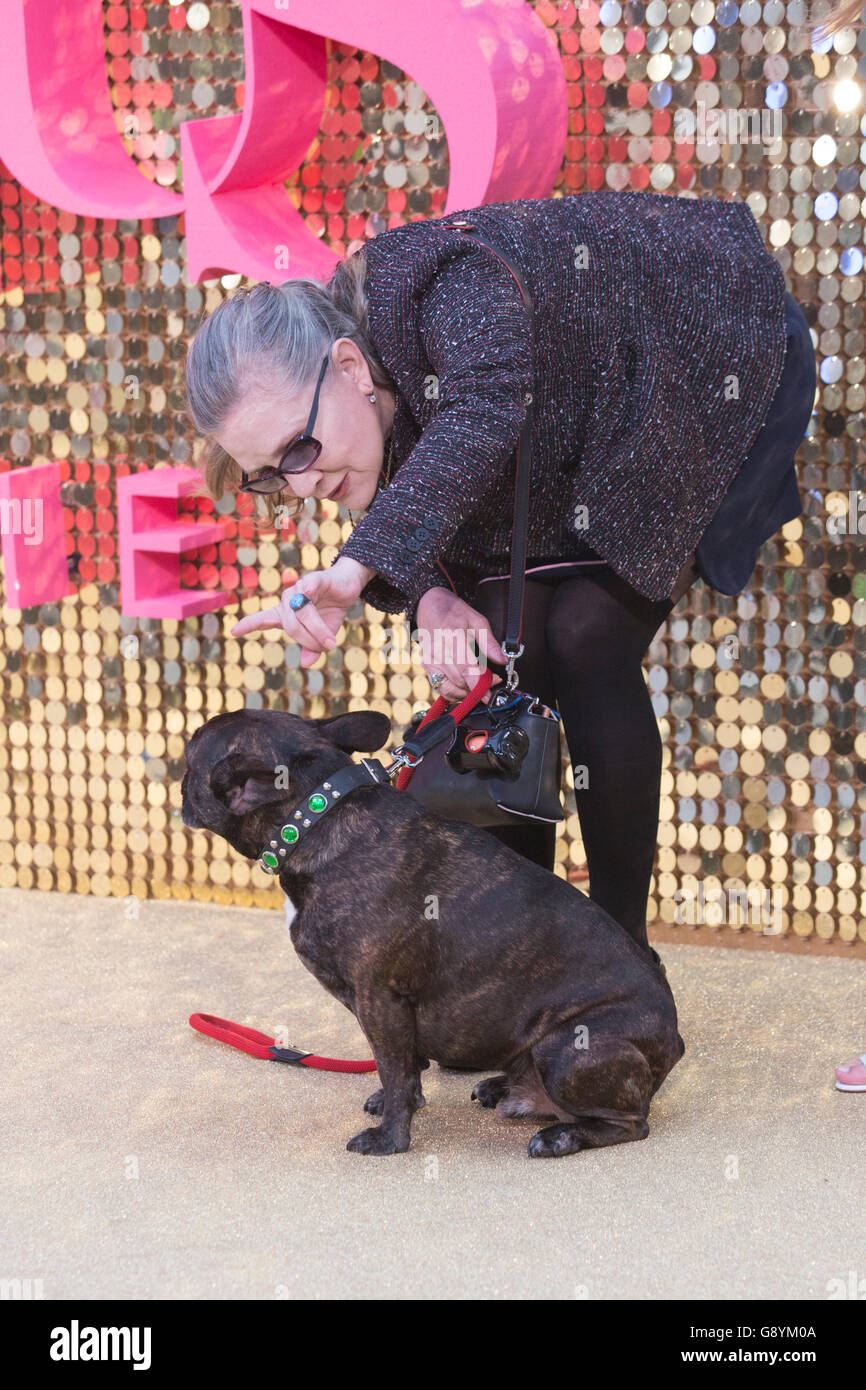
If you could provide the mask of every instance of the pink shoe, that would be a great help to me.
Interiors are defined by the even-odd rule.
[[[837,1079],[835,1085],[837,1090],[846,1091],[866,1092],[866,1052],[856,1060],[836,1068],[835,1073]]]

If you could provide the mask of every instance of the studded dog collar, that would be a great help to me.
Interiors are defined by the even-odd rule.
[[[391,786],[390,777],[383,765],[374,759],[361,759],[360,763],[341,770],[322,782],[306,795],[291,813],[288,819],[271,838],[259,857],[259,863],[267,873],[277,874],[288,859],[290,850],[347,794],[358,787],[374,785]]]

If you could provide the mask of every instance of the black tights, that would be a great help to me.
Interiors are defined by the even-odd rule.
[[[651,602],[607,567],[552,583],[526,579],[522,639],[525,650],[516,663],[519,687],[559,710],[575,779],[575,796],[590,879],[590,896],[642,944],[647,946],[646,907],[657,842],[662,745],[641,662],[655,634],[674,606],[670,599]],[[489,833],[526,857],[553,871],[555,859],[556,826],[527,823],[488,827]],[[486,616],[498,641],[503,639],[507,582],[500,580],[479,584],[473,606]],[[493,667],[496,676],[504,673],[504,667]]]

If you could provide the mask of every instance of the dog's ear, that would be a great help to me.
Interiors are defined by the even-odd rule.
[[[378,711],[365,710],[346,713],[327,718],[308,720],[307,723],[312,725],[337,747],[349,752],[355,751],[374,752],[386,742],[391,732],[391,724],[386,715]]]
[[[218,800],[234,815],[241,815],[260,806],[283,800],[286,794],[285,789],[278,788],[276,784],[277,770],[275,766],[247,753],[234,752],[223,758],[212,770],[209,778],[211,790]]]

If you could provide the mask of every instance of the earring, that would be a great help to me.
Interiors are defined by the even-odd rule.
[[[371,393],[369,396],[369,400],[373,403],[375,403],[376,399],[376,397],[375,393]]]

